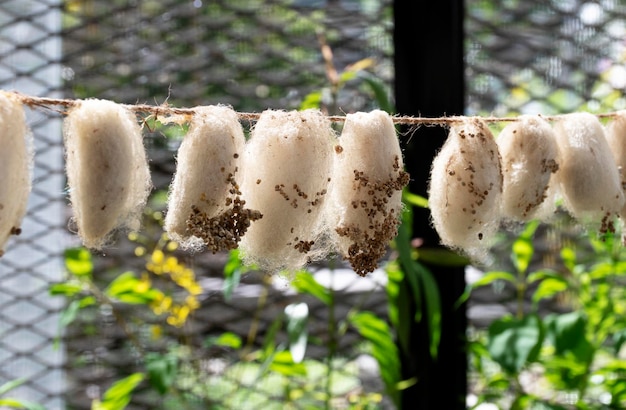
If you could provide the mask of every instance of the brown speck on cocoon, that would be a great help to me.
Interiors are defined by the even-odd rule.
[[[601,231],[613,230],[611,219],[619,213],[624,205],[625,200],[618,169],[605,134],[604,128],[596,116],[589,113],[573,113],[565,115],[554,124],[557,144],[559,151],[559,169],[555,176],[559,183],[560,193],[563,198],[564,205],[574,218],[587,225],[593,225],[599,222]]]
[[[177,154],[177,169],[170,188],[168,199],[168,209],[165,220],[165,229],[169,236],[180,243],[184,249],[196,250],[204,246],[214,253],[221,251],[235,249],[251,222],[260,218],[259,213],[246,208],[242,199],[239,185],[241,162],[240,155],[244,152],[245,138],[237,114],[231,107],[223,106],[197,107],[191,122],[189,131],[182,142]]]
[[[515,122],[509,124],[501,131],[496,140],[500,151],[503,177],[502,212],[504,218],[516,221],[528,221],[532,219],[546,220],[555,214],[556,209],[553,186],[557,184],[551,184],[552,176],[558,169],[558,153],[555,134],[551,126],[547,121],[536,115],[523,115]]]
[[[376,269],[380,260],[386,253],[389,243],[396,236],[402,210],[402,189],[409,183],[409,177],[403,168],[403,158],[395,128],[391,116],[384,111],[376,110],[368,113],[356,113],[347,115],[339,141],[342,149],[335,151],[330,205],[327,218],[330,223],[335,245],[339,252],[351,265],[357,274],[364,276]]]
[[[429,205],[434,226],[440,236],[442,244],[458,251],[477,261],[483,260],[497,230],[501,219],[500,209],[503,179],[501,168],[501,161],[497,145],[493,135],[483,120],[468,118],[459,123],[451,126],[448,137],[442,148],[433,161],[429,186]]]
[[[325,205],[336,138],[329,121],[320,111],[311,109],[303,111],[290,111],[268,110],[261,113],[243,153],[243,178],[241,186],[242,197],[248,207],[262,213],[262,218],[251,225],[247,233],[241,240],[240,249],[246,263],[254,264],[272,273],[280,271],[293,271],[303,267],[306,263],[326,256],[329,251],[323,211]]]

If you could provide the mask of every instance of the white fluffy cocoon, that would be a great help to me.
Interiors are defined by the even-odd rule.
[[[254,264],[270,272],[297,270],[308,262],[326,256],[329,250],[324,237],[325,230],[324,226],[323,209],[331,176],[332,152],[336,138],[328,120],[319,110],[287,111],[266,110],[262,112],[246,145],[243,158],[243,176],[241,191],[247,207],[261,213],[262,217],[250,226],[239,247],[245,262]]]
[[[21,103],[13,96],[4,92],[0,92],[0,257],[4,252],[4,248],[11,235],[18,235],[21,231],[20,225],[26,212],[28,197],[31,190],[32,150],[32,135],[26,123],[25,113]]]
[[[119,104],[105,100],[91,99],[78,102],[70,110],[64,122],[64,137],[66,152],[66,167],[71,205],[79,236],[86,248],[99,249],[106,245],[114,231],[124,229],[139,230],[141,214],[152,186],[151,179],[140,127],[133,113]]]
[[[396,236],[402,209],[402,190],[409,180],[409,176],[403,169],[403,158],[393,121],[389,114],[379,109],[368,113],[356,113],[347,115],[335,154],[332,188],[328,219],[332,227],[335,246],[344,258],[349,261],[356,273],[363,276],[377,268],[380,260],[386,252],[390,241]]]
[[[623,192],[626,188],[626,110],[615,112],[615,116],[606,128],[606,136],[614,159],[618,168],[622,188]],[[626,224],[626,202],[619,213],[622,225],[622,236],[626,235],[624,228]]]
[[[440,237],[442,244],[459,251],[476,260],[482,260],[486,254],[486,249],[491,243],[501,220],[500,206],[502,194],[503,177],[501,169],[501,160],[495,138],[483,120],[468,118],[459,123],[451,126],[448,137],[442,148],[433,161],[429,186],[429,205],[434,226]]]
[[[624,193],[622,189],[618,168],[605,135],[604,128],[596,116],[584,112],[564,115],[561,119],[555,122],[554,127],[560,157],[559,162],[559,170],[555,175],[558,181],[564,205],[571,215],[582,222],[591,224],[595,221],[601,221],[600,231],[604,231],[611,228],[612,217],[617,215],[624,205]]]
[[[208,249],[214,252],[236,248],[250,222],[251,212],[245,209],[239,196],[239,171],[245,144],[245,137],[236,112],[232,108],[225,106],[197,107],[191,122],[189,131],[182,142],[177,155],[177,168],[170,190],[168,200],[168,210],[165,220],[165,229],[169,236],[180,243],[183,248],[194,249],[206,245]]]
[[[549,198],[552,175],[558,170],[558,151],[554,132],[550,124],[539,116],[524,115],[519,117],[519,121],[511,123],[504,128],[496,139],[501,157],[502,171],[503,175],[502,214],[504,218],[516,221],[528,221],[532,219],[546,220],[552,215],[556,209],[554,198]]]

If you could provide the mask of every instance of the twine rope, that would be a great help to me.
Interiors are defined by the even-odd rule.
[[[460,116],[422,117],[392,115],[393,124],[412,125],[417,126],[421,125],[430,126],[448,126],[452,124],[461,122],[468,119],[477,118],[489,123],[514,122],[519,121],[519,117],[475,116]],[[179,108],[170,106],[166,103],[161,105],[137,104],[119,104],[137,114],[140,113],[147,113],[155,117],[155,118],[180,115],[185,116],[191,116],[196,113],[195,108]],[[65,111],[54,110],[52,107],[59,107],[70,108],[80,103],[81,99],[67,99],[40,97],[25,95],[11,90],[11,93],[25,105],[32,108],[41,108],[53,110],[65,115]],[[239,119],[253,122],[258,120],[261,114],[257,113],[237,112]],[[340,123],[346,121],[346,116],[336,115],[330,115],[326,117],[332,122]],[[594,114],[599,118],[612,118],[616,116],[617,112],[608,112],[610,113]],[[554,121],[566,114],[558,114],[560,115],[539,116],[547,121]]]

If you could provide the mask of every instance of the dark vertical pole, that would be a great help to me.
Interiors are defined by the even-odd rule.
[[[394,0],[395,99],[398,114],[428,116],[461,115],[464,111],[463,19],[464,15],[463,0]],[[467,387],[467,358],[465,335],[467,322],[465,306],[455,309],[454,304],[465,288],[464,269],[429,265],[438,284],[442,299],[442,335],[438,358],[434,361],[429,354],[429,333],[425,323],[416,323],[411,330],[411,351],[403,351],[404,377],[417,377],[417,383],[403,392],[402,400],[404,409],[465,409],[465,399]],[[430,168],[434,157],[445,140],[447,130],[440,127],[420,127],[411,138],[404,139],[405,162],[412,179],[409,187],[412,192],[426,197]],[[428,210],[416,210],[414,216],[413,235],[423,239],[423,246],[432,247],[439,246],[439,238],[430,223]]]

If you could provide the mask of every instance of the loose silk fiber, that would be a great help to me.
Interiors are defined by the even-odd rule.
[[[564,204],[573,217],[587,223],[595,220],[602,221],[601,231],[611,229],[611,217],[618,215],[624,204],[624,196],[617,166],[605,135],[604,129],[597,117],[589,113],[575,113],[565,115],[555,123],[554,127],[560,157],[559,170],[556,174]]]
[[[393,121],[389,114],[379,109],[368,113],[356,113],[347,115],[339,141],[336,147],[333,174],[333,186],[328,219],[333,227],[334,241],[338,250],[345,259],[349,261],[356,273],[363,276],[377,268],[379,261],[385,254],[390,241],[395,237],[401,216],[402,204],[402,190],[409,180],[408,174],[403,169],[403,158]]]
[[[498,228],[500,220],[500,207],[503,180],[500,155],[494,137],[484,121],[468,118],[457,124],[452,125],[446,142],[433,161],[429,186],[429,204],[433,223],[444,245],[460,251],[477,260],[482,259]]]
[[[0,92],[0,257],[4,252],[4,248],[10,236],[19,234],[21,222],[26,212],[27,202],[31,189],[32,147],[32,135],[27,125],[24,111],[21,102],[8,93]]]
[[[503,217],[515,221],[528,221],[532,219],[548,219],[556,210],[554,198],[548,199],[550,191],[550,183],[552,176],[558,169],[558,151],[554,131],[548,122],[538,116],[525,115],[519,117],[519,121],[507,125],[501,132],[496,140],[502,160],[503,183],[502,206]]]
[[[329,252],[323,236],[325,230],[322,211],[331,177],[332,151],[336,139],[328,120],[319,110],[285,111],[265,110],[261,115],[253,130],[244,152],[243,163],[243,179],[241,191],[248,207],[261,212],[262,218],[252,224],[239,245],[245,260],[271,272],[283,270],[290,271],[300,268],[309,261],[324,257]]]
[[[165,230],[171,238],[181,243],[182,247],[196,249],[204,245],[214,253],[223,250],[235,249],[251,222],[257,215],[244,207],[245,202],[241,200],[238,182],[245,141],[243,130],[236,113],[232,108],[224,106],[197,107],[191,122],[189,131],[182,142],[177,155],[177,168],[170,190],[168,201],[168,210],[165,220]]]
[[[93,99],[81,101],[70,110],[64,122],[64,136],[66,152],[66,167],[71,205],[79,236],[86,247],[96,249],[103,248],[113,231],[120,229],[138,230],[140,223],[140,216],[151,188],[151,180],[140,127],[134,115],[127,109],[111,101]]]

